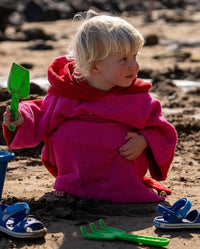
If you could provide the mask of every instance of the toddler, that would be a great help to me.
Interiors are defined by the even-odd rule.
[[[171,163],[173,159],[177,138],[176,130],[162,115],[160,102],[149,95],[151,84],[136,77],[139,67],[136,56],[143,46],[144,40],[139,31],[123,19],[112,16],[98,14],[89,10],[76,33],[72,42],[70,55],[56,58],[48,68],[48,79],[51,85],[46,96],[43,100],[25,101],[19,104],[18,120],[13,123],[9,105],[4,114],[4,135],[10,149],[16,149],[35,146],[42,140],[46,141],[42,153],[42,161],[49,171],[55,178],[55,192],[57,196],[62,196],[66,193],[82,198],[93,198],[118,202],[155,202],[164,200],[164,198],[151,191],[150,187],[162,189],[160,185],[154,183],[152,179],[144,177],[149,169],[152,178],[158,181],[165,180]],[[11,131],[7,128],[11,124],[16,126],[16,131]]]

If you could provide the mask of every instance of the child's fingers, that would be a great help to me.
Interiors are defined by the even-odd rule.
[[[11,120],[4,118],[3,122],[5,126],[10,126],[11,124]]]
[[[3,114],[4,118],[6,116],[11,116],[10,106],[7,106],[5,112]]]
[[[123,152],[129,149],[132,143],[131,137],[132,138],[133,138],[137,136],[138,136],[138,134],[134,132],[129,132],[131,133],[127,133],[126,137],[125,137],[128,141],[122,146],[118,149],[120,150],[118,151]]]
[[[20,122],[16,121],[12,121],[10,125],[13,126],[18,126],[18,123]]]
[[[122,150],[121,149],[120,154],[123,156],[127,156],[133,152],[129,149],[124,150],[126,149]]]
[[[129,146],[130,147],[128,143],[125,143],[124,145],[119,148],[120,153],[123,152],[125,152],[128,148],[129,150]]]
[[[20,111],[19,113],[18,111],[18,119],[16,121],[12,121],[12,115],[10,110],[10,106],[7,106],[6,110],[3,114],[3,121],[5,126],[11,126],[9,125],[15,126],[19,126],[23,124],[24,120],[23,116]]]
[[[16,126],[21,126],[24,122],[24,118],[21,112],[19,110],[18,113],[18,119],[17,120],[12,122],[11,125]]]
[[[137,158],[138,157],[132,154],[129,155],[128,154],[125,158],[128,160],[133,160]]]
[[[131,141],[129,140],[128,142],[121,147],[120,146],[119,151],[120,155],[128,159],[130,156],[132,157],[134,153],[133,147],[131,145]]]
[[[23,123],[21,119],[19,119],[16,121],[11,122],[11,125],[14,126],[19,126]]]
[[[6,126],[12,125],[11,124],[12,120],[12,116],[10,110],[10,106],[7,106],[7,107],[4,113],[3,114],[3,121]]]
[[[127,150],[123,152],[120,152],[120,155],[128,160],[134,160],[137,156],[138,155],[134,155],[136,154],[131,150]]]
[[[127,133],[125,138],[128,139],[133,138],[139,135],[135,132],[129,132]]]

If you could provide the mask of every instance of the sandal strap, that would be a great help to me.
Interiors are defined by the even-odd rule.
[[[19,202],[9,206],[5,206],[7,207],[2,211],[1,209],[1,218],[2,222],[6,223],[9,218],[13,217],[15,218],[15,223],[16,223],[22,220],[27,216],[29,215],[30,211],[29,205],[27,203],[23,202]]]
[[[200,210],[196,209],[193,210],[186,215],[188,216],[184,217],[191,222],[195,224],[196,223],[200,223]]]
[[[43,229],[45,228],[43,224],[43,223],[32,217],[30,217],[28,218],[23,220],[18,223],[14,226],[13,232],[23,233],[27,233],[28,232],[27,229],[29,227],[34,231],[38,231]]]
[[[174,205],[170,207],[166,207],[160,204],[158,205],[157,210],[163,214],[164,219],[173,222],[179,220],[180,220],[187,214],[190,209],[192,205],[191,201],[187,198],[181,198],[173,204]]]
[[[187,198],[185,198],[187,197],[183,198],[174,203],[174,206],[173,204],[172,209],[178,209],[180,210],[176,213],[176,217],[179,219],[182,219],[188,212],[190,209],[192,205],[191,201]],[[183,207],[181,210],[180,208],[183,206]]]

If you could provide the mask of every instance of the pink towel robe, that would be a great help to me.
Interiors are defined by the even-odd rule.
[[[174,155],[177,138],[176,132],[173,126],[167,122],[161,113],[161,109],[160,102],[152,97],[147,93],[137,93],[120,95],[111,94],[95,99],[82,100],[74,98],[60,97],[51,94],[47,94],[43,101],[27,102],[21,103],[19,107],[25,118],[24,124],[17,129],[16,133],[11,133],[4,125],[4,134],[10,148],[15,149],[36,146],[41,140],[45,140],[45,145],[42,151],[42,161],[47,168],[56,178],[54,188],[82,198],[94,198],[113,201],[114,202],[156,202],[164,200],[164,197],[159,196],[146,187],[142,182],[148,169],[153,179],[160,181],[165,179]],[[142,153],[136,160],[128,160],[122,157],[119,152],[119,148],[126,143],[125,135],[130,131],[135,131],[144,135],[149,144],[149,148]]]

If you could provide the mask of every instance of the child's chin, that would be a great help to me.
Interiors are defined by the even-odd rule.
[[[124,87],[128,87],[132,85],[133,80],[130,80],[128,83],[124,84]]]

